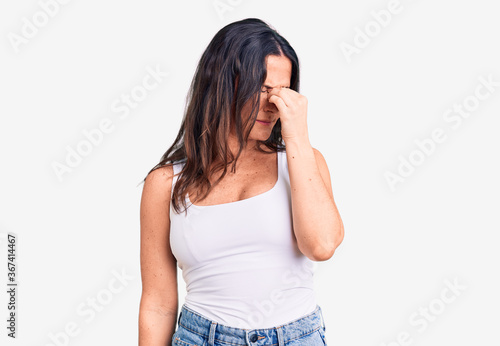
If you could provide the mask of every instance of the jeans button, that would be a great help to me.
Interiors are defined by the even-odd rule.
[[[256,342],[258,340],[258,336],[254,334],[254,335],[251,336],[250,339],[251,342]]]

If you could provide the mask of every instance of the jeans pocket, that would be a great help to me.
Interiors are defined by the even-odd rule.
[[[175,337],[173,341],[172,345],[189,346],[201,346],[199,345],[198,345],[186,342],[180,339],[179,337]]]
[[[187,346],[206,346],[206,338],[199,334],[193,332],[188,329],[184,328],[183,326],[179,326],[179,327],[172,337],[172,345]]]

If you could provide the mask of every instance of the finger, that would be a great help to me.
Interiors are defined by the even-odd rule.
[[[281,97],[276,95],[271,95],[268,100],[272,103],[275,104],[279,111],[281,112],[285,111],[285,110],[287,107],[285,103]]]
[[[299,94],[295,91],[291,89],[287,88],[282,88],[277,92],[277,96],[279,96],[285,103],[288,106],[293,103],[294,98],[296,98]]]

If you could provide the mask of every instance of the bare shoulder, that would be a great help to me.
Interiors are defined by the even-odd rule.
[[[173,174],[173,165],[171,164],[167,164],[163,166],[156,169],[149,173],[146,179],[146,181],[154,182],[158,184],[159,183],[167,183],[169,182],[165,180],[169,180],[171,181]]]
[[[154,170],[148,174],[144,183],[143,193],[143,197],[150,197],[154,198],[157,202],[160,201],[169,202],[170,200],[171,191],[173,174],[174,174],[172,164],[168,164]]]
[[[147,175],[143,189],[140,208],[140,232],[141,236],[140,255],[142,287],[141,309],[148,310],[152,309],[162,311],[177,311],[177,276],[176,259],[171,250],[169,238],[170,232],[170,197],[173,172],[173,166],[169,164],[154,170]]]
[[[313,151],[315,155],[316,160],[319,161],[321,161],[322,164],[324,162],[326,165],[326,160],[325,160],[323,155],[322,154],[318,149],[313,147]],[[317,162],[319,163],[321,162],[319,162]]]
[[[318,167],[319,170],[324,183],[327,187],[328,191],[332,197],[333,199],[333,194],[330,174],[327,163],[324,157],[321,152],[317,149],[313,147],[313,150]]]
[[[315,158],[320,169],[320,170],[324,170],[328,171],[328,166],[326,161],[324,157],[320,151],[318,149],[314,148],[313,149],[313,153],[314,151]]]

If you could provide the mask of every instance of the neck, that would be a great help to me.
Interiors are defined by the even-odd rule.
[[[240,158],[246,156],[254,154],[259,151],[256,148],[257,141],[255,140],[250,140],[250,139],[245,143],[241,153]],[[235,157],[239,149],[239,145],[238,140],[235,136],[231,135],[230,135],[228,139],[228,147],[231,152]]]

